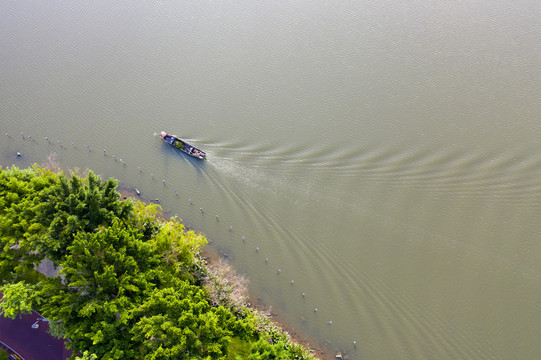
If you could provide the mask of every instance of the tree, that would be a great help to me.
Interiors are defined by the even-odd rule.
[[[285,344],[282,342],[272,344],[262,338],[252,346],[251,354],[246,358],[249,360],[290,360],[291,358],[285,348]]]
[[[98,359],[96,355],[88,352],[89,351],[84,351],[82,355],[82,357],[78,357],[80,356],[75,357],[75,360],[96,360]]]
[[[126,222],[132,215],[134,204],[130,201],[119,201],[120,196],[116,190],[117,180],[109,179],[102,182],[99,176],[90,171],[86,179],[82,179],[73,173],[70,180],[61,174],[56,184],[40,196],[40,203],[36,210],[36,216],[41,225],[48,229],[46,236],[36,244],[38,251],[55,262],[62,260],[67,248],[71,245],[75,235],[80,232],[93,232],[101,226],[109,227],[116,218]]]
[[[135,341],[142,344],[143,354],[143,359],[221,359],[226,355],[228,343],[232,335],[236,320],[228,309],[221,307],[210,307],[201,289],[184,281],[179,281],[175,288],[156,289],[141,306],[133,310],[133,317],[138,320],[131,332]]]
[[[63,323],[59,321],[52,321],[54,322],[49,322],[49,328],[48,333],[52,336],[59,339],[64,339],[68,336],[67,335],[66,329]]]
[[[43,259],[43,255],[35,250],[35,244],[44,234],[47,228],[40,223],[36,216],[36,210],[40,203],[40,197],[56,184],[56,175],[39,167],[35,166],[31,169],[23,170],[13,167],[8,170],[0,169],[0,274],[3,278],[10,277],[16,277],[26,271],[33,269],[34,265]]]
[[[134,206],[133,214],[134,214],[132,226],[140,231],[144,240],[149,240],[159,231],[161,224],[158,218],[161,214],[162,207],[158,204],[146,204],[140,201],[137,201]]]
[[[159,258],[155,255],[151,244],[142,241],[136,231],[123,225],[120,220],[113,220],[112,226],[92,233],[80,232],[75,235],[72,243],[66,250],[66,255],[61,263],[63,280],[59,277],[46,279],[41,293],[46,300],[42,312],[50,319],[62,322],[75,350],[88,350],[102,358],[106,357],[117,358],[131,358],[138,349],[130,345],[130,310],[142,302],[146,295],[160,280],[155,269],[159,264]]]
[[[184,225],[176,218],[172,219],[162,224],[159,230],[150,241],[153,244],[156,251],[162,258],[163,263],[167,270],[177,277],[188,279],[192,279],[191,273],[193,272],[194,268],[196,254],[198,254],[200,250],[207,242],[205,237],[193,231],[185,231]]]
[[[31,313],[34,303],[40,303],[40,299],[36,290],[36,286],[28,284],[23,281],[5,285],[0,288],[0,292],[2,292],[3,296],[0,301],[0,315],[8,318],[15,319],[18,315]]]

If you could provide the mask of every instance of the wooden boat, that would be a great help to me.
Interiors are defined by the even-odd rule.
[[[187,143],[180,139],[175,135],[170,135],[163,131],[160,134],[160,136],[164,142],[170,145],[191,156],[202,160],[206,158],[206,153],[199,149]]]

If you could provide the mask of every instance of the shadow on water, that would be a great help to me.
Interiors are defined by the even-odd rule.
[[[203,160],[192,157],[186,154],[181,151],[170,146],[162,142],[165,163],[166,167],[170,169],[174,167],[176,162],[184,162],[190,164],[193,169],[199,180],[201,180],[205,169],[207,160]]]

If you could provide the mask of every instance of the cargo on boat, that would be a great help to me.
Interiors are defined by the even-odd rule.
[[[206,158],[206,153],[199,149],[191,145],[180,139],[175,135],[170,135],[163,131],[160,134],[160,136],[164,142],[170,145],[191,156],[202,160]]]

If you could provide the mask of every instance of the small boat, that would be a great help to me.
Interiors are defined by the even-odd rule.
[[[202,160],[206,158],[206,153],[199,149],[187,143],[180,139],[175,135],[168,135],[166,132],[162,131],[160,135],[164,142],[170,145],[191,156]]]

